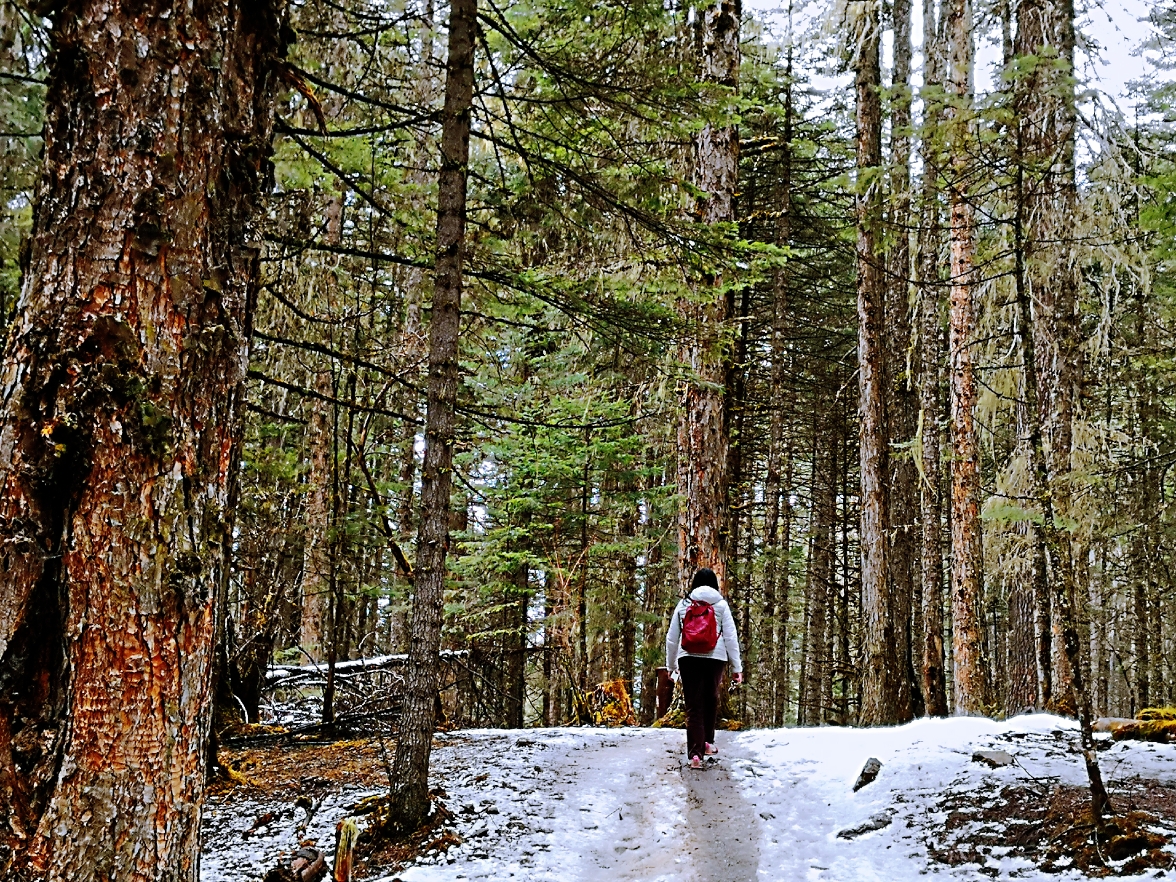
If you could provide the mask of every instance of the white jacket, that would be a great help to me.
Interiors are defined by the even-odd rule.
[[[673,671],[677,670],[679,657],[686,656],[712,658],[729,661],[734,673],[742,673],[740,648],[734,619],[729,605],[716,588],[701,586],[693,590],[690,595],[679,602],[672,615],[666,641],[666,667]],[[709,653],[686,653],[681,646],[681,633],[685,614],[690,605],[692,599],[713,605],[719,632],[719,638],[714,649]]]

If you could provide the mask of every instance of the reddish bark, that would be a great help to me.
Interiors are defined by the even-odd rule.
[[[0,869],[2,878],[61,880],[195,880],[217,598],[224,585],[258,252],[251,222],[268,175],[273,100],[282,50],[282,3],[208,2],[196,8],[147,2],[128,8],[88,2],[65,4],[55,18],[44,157],[28,270],[0,373],[0,573]]]
[[[948,7],[949,59],[949,84],[955,103],[950,114],[953,178],[950,185],[950,227],[951,273],[949,346],[953,458],[951,476],[953,658],[956,714],[984,715],[989,709],[990,693],[981,622],[982,570],[981,531],[979,513],[980,478],[974,414],[977,397],[971,353],[976,327],[974,296],[975,223],[968,193],[968,146],[971,130],[971,77],[973,60],[971,11],[968,0],[952,0]]]

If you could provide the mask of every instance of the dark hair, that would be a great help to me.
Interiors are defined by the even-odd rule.
[[[690,591],[692,591],[696,588],[706,586],[719,589],[719,584],[715,573],[709,568],[704,567],[697,570],[692,579]]]

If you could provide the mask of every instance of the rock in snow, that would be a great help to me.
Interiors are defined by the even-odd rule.
[[[853,791],[856,792],[874,781],[877,777],[882,767],[881,762],[876,758],[871,757],[866,762],[853,787]]]
[[[842,839],[853,839],[866,833],[882,829],[890,825],[893,819],[893,814],[891,810],[887,810],[873,814],[858,825],[838,831],[837,836]]]
[[[1014,761],[1014,757],[1007,752],[999,750],[980,750],[972,753],[972,761],[979,762],[994,768],[998,768],[1011,765]]]

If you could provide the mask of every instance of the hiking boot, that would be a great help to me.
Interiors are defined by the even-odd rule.
[[[705,756],[714,756],[718,754],[717,747],[710,743],[705,743]]]
[[[691,757],[690,764],[690,768],[698,770],[702,769],[702,762],[699,756],[695,755],[696,756]]]

